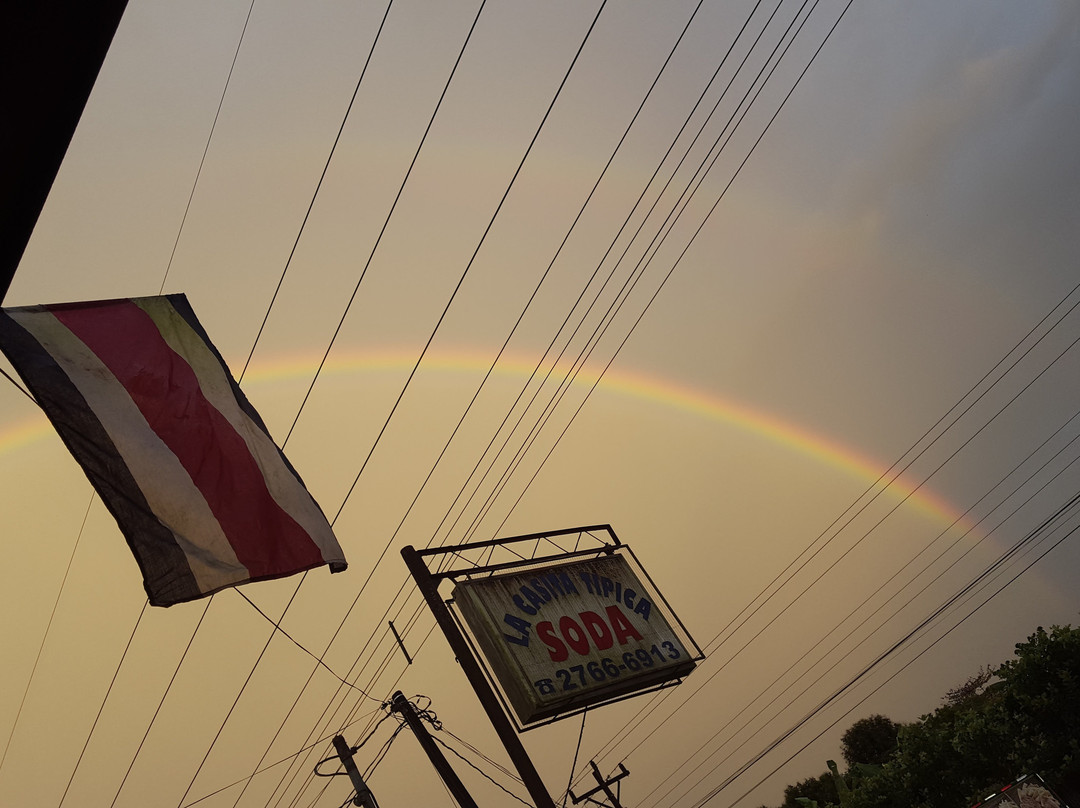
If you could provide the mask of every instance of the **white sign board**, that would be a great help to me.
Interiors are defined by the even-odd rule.
[[[522,724],[538,720],[684,676],[695,666],[693,658],[623,556],[612,555],[550,567],[529,569],[457,583],[453,598]]]

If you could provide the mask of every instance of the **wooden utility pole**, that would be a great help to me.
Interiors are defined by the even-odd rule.
[[[462,808],[477,808],[476,803],[442,753],[424,725],[413,704],[400,691],[396,691],[391,700],[391,710],[401,714],[454,798]]]
[[[377,802],[364,781],[356,765],[353,757],[354,751],[340,734],[333,737],[333,744],[338,756],[345,768],[357,793],[352,801],[354,805],[366,808],[378,808]]]
[[[411,545],[401,549],[401,554],[420,591],[459,662],[537,808],[555,808],[555,804],[521,742],[513,726],[503,711],[498,698],[489,685],[479,664],[473,655],[472,651],[438,592],[438,581],[430,572],[418,552]]]

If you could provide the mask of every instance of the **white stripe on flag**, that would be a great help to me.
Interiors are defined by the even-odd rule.
[[[199,587],[205,592],[250,579],[250,573],[239,561],[207,503],[175,455],[149,426],[127,391],[93,353],[50,313],[11,310],[10,317],[35,337],[64,371],[83,397],[108,434],[155,515],[172,532],[185,555]]]
[[[166,298],[136,298],[131,301],[142,308],[154,322],[167,344],[190,365],[195,374],[204,397],[232,426],[245,443],[263,474],[270,494],[280,507],[303,528],[319,548],[325,561],[345,561],[343,553],[323,513],[311,495],[284,462],[278,449],[272,440],[240,407],[224,369],[205,341],[173,307]]]

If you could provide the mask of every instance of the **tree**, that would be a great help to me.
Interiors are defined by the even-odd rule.
[[[1016,645],[1016,655],[993,672],[1000,680],[986,687],[984,682],[962,698],[955,699],[898,732],[898,749],[877,773],[855,787],[851,808],[962,808],[1024,773],[1039,773],[1069,801],[1080,771],[1080,661],[1080,629],[1053,627],[1049,633],[1040,628],[1023,643]]]
[[[1040,625],[1025,643],[1017,644],[1015,658],[1002,664],[996,672],[1002,683],[1003,696],[1000,705],[1000,719],[1009,729],[1013,742],[1008,752],[1008,761],[1018,770],[1038,772],[1051,783],[1060,785],[1066,780],[1073,781],[1080,776],[1080,628],[1054,626],[1048,634]]]
[[[840,773],[835,762],[831,759],[826,762],[839,797],[839,803],[842,808],[847,808],[851,805],[852,795],[851,788]]]
[[[816,777],[812,777],[786,787],[784,793],[785,798],[781,808],[803,808],[798,798],[805,798],[817,803],[820,808],[825,808],[825,806],[838,804],[839,799],[835,784],[830,773],[826,772]]]
[[[946,692],[944,699],[947,705],[958,705],[981,694],[994,673],[991,667],[980,667],[979,671],[974,675],[970,677],[961,685]]]
[[[842,737],[843,755],[850,767],[844,778],[851,792],[837,795],[835,781],[827,773],[786,788],[784,808],[802,808],[796,799],[802,796],[823,806],[840,801],[844,808],[966,808],[1022,774],[1039,773],[1069,804],[1080,805],[1080,628],[1065,627],[1039,628],[1024,642],[1016,645],[1015,656],[996,669],[981,669],[959,687],[947,692],[942,706],[914,723],[901,726],[878,714],[854,723]],[[826,778],[833,780],[831,790],[823,791]]]
[[[883,764],[897,747],[897,736],[900,725],[879,713],[855,722],[841,737],[842,755],[850,768],[858,764]]]

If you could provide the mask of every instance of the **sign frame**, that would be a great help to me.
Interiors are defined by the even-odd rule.
[[[469,552],[479,552],[479,561],[433,574],[441,581],[450,580],[455,586],[454,597],[444,601],[502,708],[520,733],[602,706],[678,684],[705,656],[631,550],[618,539],[610,525],[595,525],[420,551],[425,556],[449,554],[467,563]],[[492,640],[476,630],[476,611],[462,595],[479,582],[527,577],[569,569],[579,575],[591,565],[624,568],[634,587],[628,595],[619,589],[619,609],[632,611],[637,598],[648,603],[632,619],[643,632],[641,613],[654,615],[648,622],[661,627],[677,661],[668,660],[669,650],[653,646],[649,656],[650,642],[640,648],[613,647],[604,660],[594,659],[587,678],[584,664],[573,666],[575,675],[581,677],[579,692],[549,694],[538,708],[536,699],[523,705],[522,682],[508,681],[505,664],[501,676],[491,661]],[[631,676],[631,671],[643,654],[650,661]],[[512,560],[496,563],[493,553],[501,553]],[[560,680],[564,685],[569,671],[559,668]],[[624,625],[631,641],[638,631]],[[606,602],[613,602],[615,592],[606,591]],[[522,544],[532,544],[531,549],[522,553]]]

